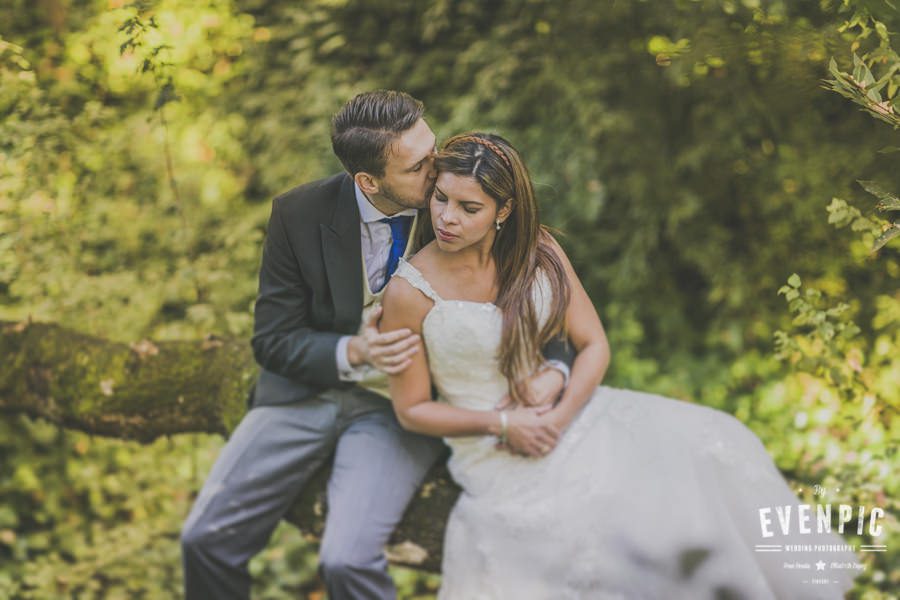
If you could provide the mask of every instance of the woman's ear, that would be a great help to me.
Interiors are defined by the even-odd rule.
[[[501,223],[505,221],[509,216],[512,211],[512,198],[505,200],[505,202],[498,211],[497,216]]]
[[[380,187],[374,177],[368,173],[360,171],[354,175],[354,181],[363,193],[370,197],[380,193]]]

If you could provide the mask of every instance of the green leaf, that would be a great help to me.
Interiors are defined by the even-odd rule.
[[[885,190],[876,181],[862,180],[857,181],[866,191],[880,199],[880,202],[875,206],[879,210],[883,210],[887,211],[900,210],[900,198],[894,194]]]
[[[854,66],[853,77],[856,81],[856,82],[867,88],[876,81],[870,70],[863,60],[859,56],[854,53]]]
[[[801,285],[801,278],[795,273],[788,278],[788,283],[791,287],[795,288],[799,288]]]
[[[882,233],[875,241],[873,245],[872,252],[878,251],[892,239],[896,237],[900,236],[900,223],[895,223]]]
[[[873,229],[877,229],[877,225],[867,218],[863,217],[859,217],[852,221],[851,230],[855,232],[868,231]]]

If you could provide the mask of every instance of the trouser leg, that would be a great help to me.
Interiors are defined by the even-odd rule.
[[[255,407],[249,411],[221,451],[184,525],[181,537],[186,600],[249,599],[251,580],[246,563],[266,545],[274,529],[308,479],[331,456],[336,438],[336,418],[339,406],[322,396],[291,405]]]
[[[320,551],[320,572],[325,582],[330,600],[388,599],[396,597],[396,590],[387,570],[384,546],[428,470],[446,450],[441,440],[408,432],[401,428],[387,400],[376,397],[366,398],[359,394],[344,406],[342,421],[346,423],[337,444],[333,469],[328,486],[328,509],[325,531]]]

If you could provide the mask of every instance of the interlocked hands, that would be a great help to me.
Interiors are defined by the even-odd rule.
[[[506,435],[499,445],[513,453],[533,457],[540,457],[549,453],[557,444],[562,433],[562,428],[552,417],[551,412],[562,391],[564,381],[562,373],[555,369],[547,368],[530,377],[525,386],[526,396],[524,403],[520,405],[514,403],[509,395],[505,396],[495,409],[507,415]]]

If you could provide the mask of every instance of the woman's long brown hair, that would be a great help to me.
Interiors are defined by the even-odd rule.
[[[483,190],[496,201],[498,209],[509,199],[512,211],[495,236],[492,252],[497,271],[499,293],[496,303],[503,315],[502,339],[499,356],[500,369],[510,383],[510,393],[516,402],[525,402],[524,381],[542,361],[541,348],[552,339],[565,331],[565,314],[570,298],[570,287],[564,267],[554,248],[549,232],[540,224],[538,207],[529,173],[519,154],[508,141],[497,135],[477,132],[457,135],[448,140],[436,157],[437,170],[475,178]],[[536,281],[541,272],[549,279],[547,288],[551,293],[549,319],[540,327],[534,296]],[[432,230],[426,226],[418,230]]]

